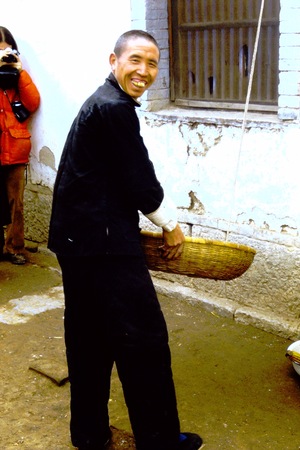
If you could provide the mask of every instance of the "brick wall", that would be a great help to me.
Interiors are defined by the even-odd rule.
[[[165,107],[169,104],[170,90],[169,65],[169,50],[168,27],[168,19],[167,0],[132,0],[131,4],[132,18],[132,28],[144,29],[154,36],[157,41],[161,51],[160,70],[156,81],[154,87],[149,89],[145,95],[143,106],[144,109],[153,111],[161,109]]]
[[[280,37],[279,60],[279,90],[278,115],[281,120],[299,120],[300,92],[300,4],[299,0],[281,0],[280,23]]]

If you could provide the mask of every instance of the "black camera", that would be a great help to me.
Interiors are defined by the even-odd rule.
[[[4,90],[9,89],[13,89],[11,88],[17,89],[19,77],[19,73],[18,69],[15,68],[8,64],[3,64],[0,68],[0,88]]]
[[[29,118],[30,114],[30,113],[20,101],[15,101],[11,103],[11,107],[15,116],[20,123],[24,122],[25,120]]]
[[[8,63],[12,63],[17,62],[17,60],[14,54],[10,54],[6,56],[3,56],[1,59],[2,62]]]
[[[17,59],[15,55],[18,54],[17,50],[11,50],[11,52],[10,53],[6,55],[1,58],[1,61],[7,63],[12,63],[17,62]]]

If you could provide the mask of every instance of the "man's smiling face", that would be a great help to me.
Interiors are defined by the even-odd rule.
[[[152,84],[155,80],[158,73],[159,54],[159,50],[153,42],[141,37],[130,39],[119,57],[114,53],[110,55],[110,62],[112,70],[119,84],[125,92],[135,99],[139,98]]]

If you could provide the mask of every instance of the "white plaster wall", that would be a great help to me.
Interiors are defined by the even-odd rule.
[[[251,223],[258,227],[280,232],[288,227],[290,233],[300,227],[300,218],[299,152],[300,130],[299,124],[283,126],[271,124],[267,127],[254,126],[246,129],[242,137],[242,126],[222,123],[211,125],[201,121],[175,120],[160,119],[157,114],[141,113],[141,126],[144,139],[156,168],[158,176],[167,191],[174,199],[178,207],[186,208],[190,206],[189,192],[193,191],[199,201],[203,204],[206,217],[221,218],[230,222]]]
[[[229,281],[205,279],[153,272],[159,290],[161,283],[169,282],[169,292],[188,288],[192,294],[191,301],[203,301],[203,297],[217,299],[224,308],[228,300],[233,307],[234,316],[238,317],[238,311],[248,317],[245,322],[288,337],[299,336],[299,324],[300,284],[299,278],[300,256],[299,231],[300,218],[299,149],[300,130],[299,123],[283,124],[273,119],[249,123],[242,141],[242,126],[234,112],[226,121],[224,113],[213,120],[211,112],[207,118],[204,112],[184,117],[176,110],[156,113],[140,112],[142,133],[159,178],[168,194],[172,196],[178,207],[178,217],[185,234],[195,237],[246,244],[256,250],[255,258],[250,268],[239,278]],[[199,201],[195,210],[191,208],[190,190]],[[141,228],[156,229],[141,216]]]
[[[18,44],[24,66],[28,70],[38,87],[42,100],[41,105],[32,122],[32,148],[31,175],[33,182],[52,188],[55,173],[51,168],[40,162],[40,151],[46,147],[53,153],[55,160],[53,164],[57,167],[65,139],[71,123],[83,101],[101,84],[109,72],[108,58],[119,35],[131,28],[130,17],[130,0],[111,0],[107,3],[96,0],[52,0],[47,2],[38,0],[11,0],[1,7],[1,25],[7,27],[13,34]]]

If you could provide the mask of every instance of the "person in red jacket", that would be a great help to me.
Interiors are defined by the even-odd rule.
[[[24,221],[23,204],[25,184],[25,169],[28,162],[31,148],[31,137],[28,127],[29,118],[20,122],[13,111],[12,104],[17,101],[20,101],[30,114],[36,111],[40,102],[40,94],[27,71],[23,70],[17,44],[11,33],[7,28],[0,26],[0,148],[0,163],[6,187],[10,208],[11,223],[7,226],[4,244],[3,255],[14,264],[23,264],[26,262],[24,254]],[[5,73],[6,69],[17,69],[15,75],[10,82],[10,75]],[[3,228],[1,227],[0,233],[3,234]]]

